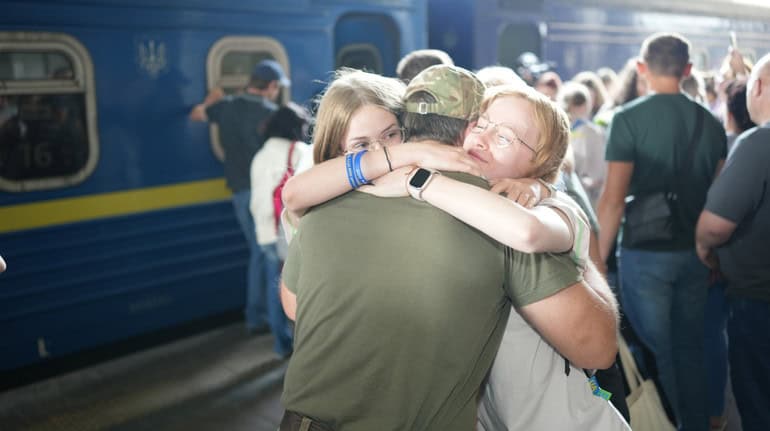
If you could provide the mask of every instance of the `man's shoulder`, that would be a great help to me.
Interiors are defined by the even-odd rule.
[[[679,108],[683,105],[697,104],[698,103],[681,93],[654,93],[645,96],[641,96],[623,105],[617,114],[629,116],[640,115],[647,115],[651,113],[660,114],[660,109],[672,109]]]
[[[755,127],[742,133],[737,139],[742,141],[761,142],[767,142],[767,140],[770,135],[770,127]]]
[[[619,116],[621,117],[634,114],[639,111],[644,110],[651,104],[657,103],[648,96],[642,96],[628,102],[620,107],[613,115],[613,120]]]
[[[393,207],[400,206],[410,203],[412,199],[407,197],[399,198],[382,198],[367,193],[356,191],[350,191],[310,208],[303,219],[310,218],[314,218],[338,217],[340,213],[344,214],[348,217],[353,218],[365,214],[372,213],[373,208],[379,209],[389,206]],[[381,213],[382,217],[386,217],[386,214]]]
[[[278,109],[278,107],[275,103],[264,97],[259,95],[246,93],[242,93],[237,95],[233,97],[233,101],[250,105],[263,107],[268,110],[273,111]]]
[[[759,157],[764,165],[764,158],[757,155],[770,153],[770,145],[766,145],[770,139],[770,128],[762,127],[755,127],[744,132],[736,138],[730,158],[732,160],[746,158],[748,154],[751,158]]]

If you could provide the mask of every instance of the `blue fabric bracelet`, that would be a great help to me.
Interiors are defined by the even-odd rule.
[[[361,159],[367,151],[366,149],[355,154],[354,169],[356,180],[359,186],[364,185],[370,183],[363,174],[361,167]]]
[[[357,189],[359,185],[356,179],[354,169],[354,161],[355,153],[350,153],[346,155],[346,171],[348,180],[350,185],[352,189]]]

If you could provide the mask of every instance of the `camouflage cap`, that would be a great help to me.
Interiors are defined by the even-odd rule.
[[[441,64],[429,67],[421,72],[411,80],[407,87],[405,97],[407,112],[422,114],[434,114],[467,120],[477,117],[485,88],[483,83],[471,72],[460,67]],[[426,92],[436,99],[436,103],[416,102],[410,101],[410,97],[419,92]]]

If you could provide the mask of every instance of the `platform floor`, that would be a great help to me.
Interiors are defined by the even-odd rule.
[[[119,430],[225,430],[276,431],[283,411],[279,401],[286,362],[272,352],[272,339],[270,335],[248,336],[241,322],[50,379],[0,393],[0,431],[20,430],[31,431],[54,430],[60,431]]]

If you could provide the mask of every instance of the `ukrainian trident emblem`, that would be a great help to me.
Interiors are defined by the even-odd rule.
[[[138,58],[141,69],[147,72],[152,78],[156,78],[167,66],[166,47],[164,43],[153,40],[139,42],[138,49]]]

